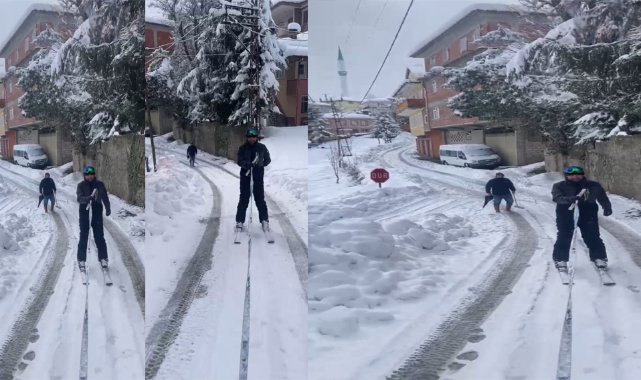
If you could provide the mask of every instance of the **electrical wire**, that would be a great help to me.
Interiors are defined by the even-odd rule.
[[[394,38],[381,65],[375,77],[364,96],[363,96],[362,100],[366,100],[365,99],[371,90],[376,81],[380,74],[392,50],[405,21],[414,2],[414,0],[411,0],[409,5],[403,18],[401,22]]]

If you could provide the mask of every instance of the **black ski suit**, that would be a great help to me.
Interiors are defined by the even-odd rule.
[[[109,198],[103,182],[96,180],[90,182],[85,180],[78,184],[77,189],[77,200],[79,204],[79,215],[80,233],[77,256],[78,261],[86,261],[86,257],[89,229],[91,227],[93,231],[94,240],[98,251],[98,260],[108,260],[107,248],[104,236],[102,211],[103,213],[103,202],[106,211],[106,215],[109,216],[111,212]],[[91,200],[91,214],[92,212],[91,224],[89,220],[89,210],[87,210],[87,205]],[[98,190],[94,199],[91,199],[91,195],[94,189]]]
[[[244,223],[247,209],[249,202],[251,189],[250,188],[250,178],[247,172],[252,167],[253,179],[253,195],[259,214],[259,222],[268,221],[268,211],[264,196],[264,184],[263,180],[264,174],[264,167],[270,165],[271,159],[267,147],[263,144],[259,143],[251,144],[247,142],[241,146],[238,151],[238,157],[237,164],[241,167],[240,174],[240,195],[237,209],[236,222]],[[257,162],[253,164],[255,157],[258,157]]]
[[[197,152],[197,148],[195,145],[191,144],[188,148],[187,151],[187,155],[190,160],[190,166],[192,163],[191,161],[195,161],[195,159]]]
[[[553,261],[568,261],[572,237],[574,229],[574,211],[568,209],[571,204],[575,202],[580,191],[585,188],[588,192],[587,200],[579,199],[578,206],[579,217],[577,225],[580,229],[582,237],[589,250],[590,259],[593,261],[597,259],[607,260],[606,249],[600,236],[598,220],[598,209],[597,200],[603,208],[606,216],[611,214],[611,204],[604,189],[598,182],[584,179],[576,183],[566,180],[554,184],[552,191],[553,201],[557,204],[556,209],[557,239],[554,245],[553,256]]]

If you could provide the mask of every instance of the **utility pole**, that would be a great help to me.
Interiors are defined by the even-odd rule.
[[[250,64],[249,75],[251,84],[248,86],[249,106],[249,118],[247,121],[250,127],[257,129],[260,133],[261,129],[261,112],[259,104],[260,98],[260,74],[259,70],[260,50],[261,37],[260,30],[260,16],[262,13],[262,0],[251,0],[251,6],[247,7],[243,6],[233,5],[228,3],[224,4],[225,14],[225,18],[223,24],[242,26],[249,29],[251,36],[251,41],[247,47],[237,35],[236,38],[249,54]]]

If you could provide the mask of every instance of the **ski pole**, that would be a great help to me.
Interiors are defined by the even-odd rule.
[[[518,202],[514,192],[511,189],[510,192],[514,200],[515,206],[515,207],[520,208],[525,208],[521,206],[520,206]]]
[[[575,242],[576,238],[576,231],[578,223],[579,213],[577,210],[578,200],[577,200],[571,204],[568,209],[573,211],[573,232],[571,242],[572,253],[573,259],[573,264],[576,260],[576,246]],[[569,267],[570,287],[572,286],[574,273],[573,265]],[[578,195],[580,198],[585,194],[586,189],[582,189]]]

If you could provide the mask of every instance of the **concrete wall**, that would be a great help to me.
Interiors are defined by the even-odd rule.
[[[246,128],[240,127],[231,127],[214,123],[205,123],[194,127],[174,125],[174,138],[182,141],[185,143],[194,143],[198,149],[214,155],[227,158],[236,161],[238,149],[246,140],[245,136]]]
[[[598,181],[610,192],[641,201],[641,144],[641,136],[616,137],[606,142],[601,142],[591,145],[573,148],[568,156],[546,153],[545,158],[546,170],[551,171],[560,171],[568,165],[579,165],[584,167],[588,178]]]
[[[145,200],[144,157],[145,151],[143,135],[132,134],[114,137],[108,141],[91,146],[84,155],[74,151],[73,158],[74,171],[81,171],[86,165],[93,165],[96,169],[98,179],[104,182],[108,192],[117,196],[132,204],[143,207]]]
[[[51,133],[40,133],[38,137],[38,142],[43,148],[49,159],[49,165],[57,166],[61,165],[60,161],[59,152],[57,148],[57,137],[55,132]]]
[[[162,135],[167,133],[172,132],[174,120],[171,116],[166,110],[162,109],[157,109],[155,110],[150,110],[149,114],[151,115],[151,124],[155,135]],[[147,114],[145,116],[147,119]]]
[[[495,151],[497,152],[502,159],[502,163],[506,165],[513,166],[519,165],[518,164],[517,138],[515,132],[507,132],[503,133],[494,133],[485,135],[485,144],[491,147]]]

